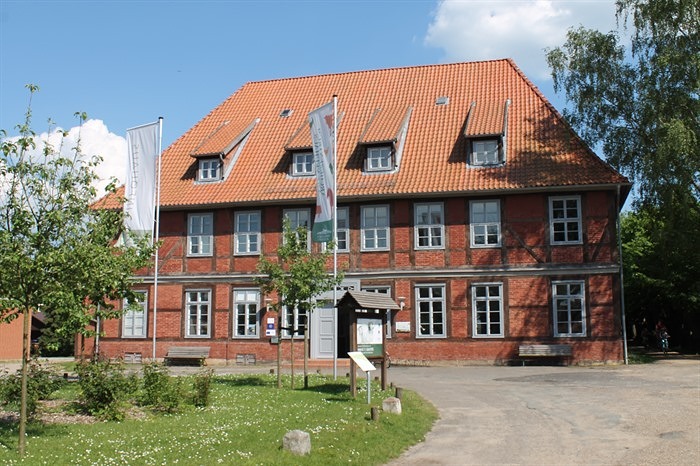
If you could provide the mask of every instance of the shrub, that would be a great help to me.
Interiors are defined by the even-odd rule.
[[[77,364],[76,371],[79,377],[79,384],[81,391],[79,398],[85,411],[92,415],[108,420],[120,420],[124,419],[122,404],[130,395],[134,393],[138,385],[138,380],[135,375],[126,375],[123,362],[113,362],[107,359],[90,361]]]
[[[208,405],[213,374],[213,369],[208,369],[202,371],[194,376],[192,402],[197,407],[204,407]]]
[[[156,362],[144,365],[143,370],[143,385],[141,395],[139,400],[141,405],[149,406],[156,410],[171,413],[177,411],[182,397],[182,385],[180,380],[170,376],[167,367],[162,364]]]
[[[38,405],[38,401],[47,399],[56,391],[61,388],[64,381],[60,376],[50,369],[41,365],[37,359],[34,358],[29,361],[27,369],[28,373],[27,382],[27,413],[30,417],[36,413]],[[6,374],[0,377],[0,406],[4,406],[19,411],[21,403],[21,369],[14,374]]]

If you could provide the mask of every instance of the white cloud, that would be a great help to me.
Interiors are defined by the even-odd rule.
[[[63,132],[62,128],[57,128],[50,133],[45,132],[37,135],[36,148],[29,156],[36,158],[41,156],[44,145],[48,142],[56,151],[60,150],[62,156],[73,158],[74,150],[79,140],[81,151],[85,160],[94,156],[99,156],[104,160],[94,169],[100,180],[95,183],[99,197],[104,194],[104,189],[113,177],[119,180],[119,184],[123,184],[126,178],[127,150],[125,138],[110,132],[102,120],[88,120],[81,125],[69,129],[65,137],[62,137]],[[16,136],[9,139],[17,139]]]
[[[533,79],[549,79],[550,73],[545,58],[544,48],[560,46],[564,43],[567,29],[581,25],[606,32],[615,29],[615,5],[613,0],[547,1],[518,1],[446,0],[439,2],[425,39],[425,44],[444,49],[446,61],[468,61],[513,58],[526,75]]]

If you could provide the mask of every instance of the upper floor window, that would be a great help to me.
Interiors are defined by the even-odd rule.
[[[503,162],[503,158],[499,141],[498,139],[476,139],[471,141],[471,149],[470,164],[476,166],[481,166],[496,165]]]
[[[237,212],[235,218],[235,254],[239,255],[254,254],[259,254],[260,250],[261,220],[261,215],[259,211],[250,211],[248,212]]]
[[[445,290],[445,285],[418,285],[416,288],[416,304],[417,338],[446,337],[446,332]]]
[[[471,247],[497,247],[501,245],[501,241],[500,228],[501,224],[500,220],[500,208],[499,201],[495,200],[490,200],[486,201],[470,201],[470,236]]]
[[[132,303],[128,303],[125,299],[123,305],[124,312],[122,318],[122,337],[127,338],[146,338],[148,300],[146,291],[135,291],[136,297],[136,301]]]
[[[361,220],[362,250],[366,251],[373,250],[385,250],[389,249],[389,207],[385,205],[379,206],[364,206],[361,208],[362,216]]]
[[[581,221],[580,196],[568,196],[566,197],[550,197],[550,235],[552,244],[579,244],[582,242],[581,229]]]
[[[213,232],[213,214],[208,213],[202,214],[190,214],[188,217],[188,235],[187,240],[188,246],[188,255],[193,256],[208,256],[212,255]]]
[[[294,176],[313,176],[315,172],[313,154],[312,152],[297,152],[293,153],[292,174]]]
[[[392,148],[389,146],[381,146],[377,147],[367,147],[366,171],[370,172],[373,171],[388,171],[392,169]]]
[[[298,240],[302,240],[299,236],[298,228],[303,228],[306,232],[306,237],[307,249],[310,249],[311,244],[310,211],[309,209],[286,209],[284,212],[284,216],[289,222],[290,229],[295,232]]]
[[[211,300],[211,290],[188,290],[186,293],[186,337],[210,337]]]
[[[553,282],[552,286],[554,322],[554,336],[560,337],[577,336],[586,336],[584,294],[584,281],[561,281],[559,282]]]
[[[198,177],[198,181],[205,182],[219,181],[222,177],[222,161],[218,158],[207,158],[199,160]]]
[[[435,249],[444,247],[444,228],[443,203],[427,203],[425,204],[415,204],[415,225],[414,232],[416,249]]]
[[[259,312],[260,292],[256,289],[239,289],[234,291],[234,323],[233,336],[237,338],[255,338],[259,336]]]
[[[337,250],[341,252],[349,252],[349,230],[348,207],[341,207],[336,210],[337,221],[337,230],[336,234],[337,238]]]
[[[498,283],[489,283],[487,284],[475,284],[471,286],[472,301],[473,333],[474,337],[503,337],[503,303],[502,284]]]

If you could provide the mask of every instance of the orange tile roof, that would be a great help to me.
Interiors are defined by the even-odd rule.
[[[306,121],[308,112],[338,96],[338,112],[343,114],[338,131],[338,194],[340,202],[347,197],[366,197],[476,194],[487,191],[612,184],[628,185],[628,181],[590,151],[572,131],[552,106],[510,59],[409,67],[253,82],[244,85],[163,152],[161,206],[167,208],[283,202],[312,202],[315,197],[315,179],[288,177],[288,148],[311,147]],[[471,167],[467,165],[466,122],[472,102],[478,103],[469,124],[480,134],[500,128],[506,100],[510,100],[507,128],[506,165],[498,167]],[[194,183],[197,162],[191,155],[201,152],[221,150],[255,119],[259,119],[226,179],[215,183]],[[395,173],[365,175],[363,171],[361,143],[395,138],[409,107],[411,111],[400,169]],[[436,97],[449,96],[448,105],[436,105]],[[290,116],[281,117],[283,109],[292,109]]]

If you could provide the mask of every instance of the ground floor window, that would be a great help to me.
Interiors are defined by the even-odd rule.
[[[586,336],[585,319],[584,281],[558,281],[552,283],[553,297],[554,331],[554,335],[559,337],[572,336]]]
[[[288,338],[293,334],[293,338],[303,338],[306,330],[308,319],[308,314],[306,308],[294,308],[290,306],[286,306],[284,309],[281,336]]]
[[[259,312],[260,292],[256,289],[239,289],[234,291],[234,326],[233,335],[237,338],[254,338],[259,336]]]
[[[416,294],[416,304],[417,338],[446,337],[445,295],[445,285],[417,285],[415,290]]]
[[[472,300],[473,335],[476,337],[503,337],[503,316],[502,283],[485,283],[483,284],[473,284],[471,288]]]
[[[210,333],[211,290],[188,290],[186,293],[186,337],[209,337]]]
[[[125,338],[145,338],[147,329],[147,314],[148,300],[146,291],[135,291],[136,301],[129,304],[125,299],[123,305],[124,312],[122,318],[122,336]]]

